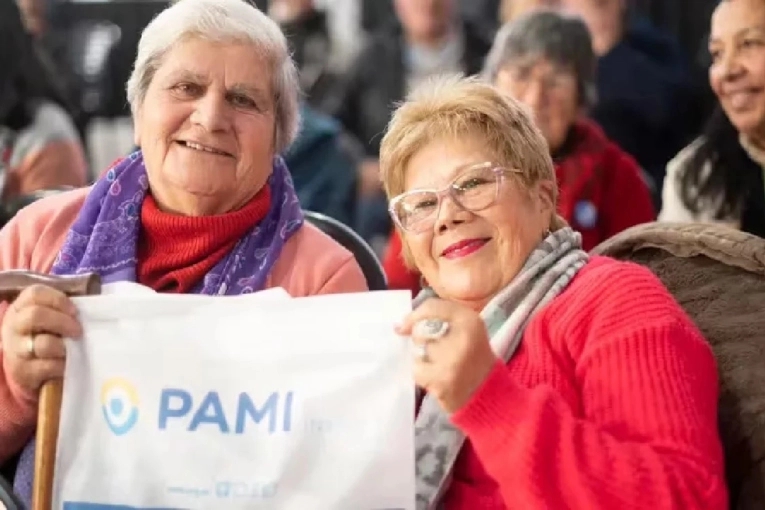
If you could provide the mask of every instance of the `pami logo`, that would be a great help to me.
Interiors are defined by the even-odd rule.
[[[121,378],[113,378],[108,380],[102,385],[101,392],[101,399],[103,414],[106,422],[111,431],[116,435],[120,436],[125,434],[131,430],[137,422],[139,411],[139,402],[136,390],[129,382]]]

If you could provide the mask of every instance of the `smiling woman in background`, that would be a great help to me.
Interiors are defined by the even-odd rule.
[[[663,193],[663,208],[658,219],[665,221],[722,223],[765,238],[765,134],[765,3],[760,0],[722,0],[712,16],[709,46],[712,62],[709,72],[710,83],[719,101],[719,107],[710,120],[702,136],[679,154],[669,163]]]
[[[722,450],[717,429],[718,375],[711,349],[679,305],[648,268],[603,257],[589,257],[581,248],[581,238],[556,213],[557,189],[553,164],[544,138],[522,106],[487,84],[469,80],[447,80],[421,88],[396,111],[381,146],[381,169],[393,219],[402,235],[407,263],[423,274],[430,286],[415,302],[419,305],[397,328],[401,335],[411,336],[416,346],[415,381],[426,393],[416,420],[418,508],[443,508],[447,510],[560,509],[727,509]]]
[[[298,78],[283,35],[273,21],[242,0],[183,0],[166,9],[149,24],[141,36],[134,70],[126,87],[136,126],[136,142],[141,149],[112,168],[92,187],[44,199],[21,211],[0,234],[0,269],[22,268],[62,275],[96,271],[105,282],[133,280],[162,292],[232,295],[281,286],[294,296],[367,290],[365,280],[352,254],[306,223],[288,171],[279,155],[292,143],[298,128]],[[25,290],[5,312],[1,325],[0,376],[0,463],[17,453],[30,439],[35,428],[38,390],[46,380],[63,376],[65,351],[62,337],[78,338],[82,331],[70,300],[51,288],[38,286]],[[30,498],[34,444],[23,452],[15,485],[21,497]]]

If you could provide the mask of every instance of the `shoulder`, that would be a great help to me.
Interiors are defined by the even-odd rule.
[[[91,188],[81,188],[51,195],[36,201],[19,211],[0,231],[0,265],[2,269],[22,268],[45,272],[49,270],[70,228],[77,216]]]
[[[27,130],[48,141],[68,141],[77,140],[79,136],[73,121],[70,116],[62,107],[55,103],[51,102],[42,102],[36,108],[33,122]],[[24,136],[24,131],[21,136]]]
[[[294,297],[305,296],[328,293],[351,292],[359,292],[367,290],[366,281],[362,272],[352,253],[328,236],[312,225],[306,222],[286,243],[271,275],[270,286],[281,286]]]
[[[701,208],[698,213],[693,213],[685,204],[682,199],[681,181],[688,164],[703,144],[706,139],[699,137],[683,149],[667,164],[662,193],[662,208],[658,220],[663,221],[715,221],[713,213],[715,209],[713,202],[709,207]],[[701,176],[704,180],[711,170],[710,163],[706,161],[702,170]],[[690,190],[693,195],[696,190]]]
[[[634,335],[646,330],[679,327],[694,330],[693,323],[662,282],[647,268],[635,263],[622,261],[595,255],[579,272],[566,290],[553,301],[548,309],[548,320],[554,323],[573,338],[588,339],[594,336],[600,339]]]
[[[667,175],[678,175],[684,167],[702,146],[705,141],[704,137],[699,137],[685,147],[673,158],[667,163]]]
[[[713,359],[711,347],[693,321],[658,278],[649,269],[634,263],[614,260],[606,257],[593,257],[574,279],[568,288],[543,311],[544,318],[539,322],[552,340],[560,347],[578,368],[610,365],[605,371],[620,370],[630,363],[650,363],[648,359],[681,359],[686,353],[700,353],[706,359]]]
[[[57,142],[63,142],[79,144],[79,136],[76,128],[68,113],[56,103],[50,102],[43,102],[36,106],[32,123],[21,131],[19,133],[14,145],[12,161],[18,163],[31,153],[43,149],[46,145]]]
[[[602,170],[601,177],[604,181],[611,183],[615,181],[633,181],[637,179],[644,180],[643,172],[635,159],[605,134],[602,128],[594,121],[590,119],[580,119],[575,124],[575,147],[572,158],[588,158],[598,167]]]

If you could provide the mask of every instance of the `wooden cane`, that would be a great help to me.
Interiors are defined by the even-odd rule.
[[[59,423],[63,389],[63,379],[46,381],[40,392],[36,436],[35,467],[32,498],[32,510],[51,510],[55,461]],[[35,285],[43,285],[54,288],[71,297],[100,294],[101,290],[101,283],[99,275],[91,274],[72,276],[54,276],[20,270],[0,271],[0,300],[10,303],[26,288]]]

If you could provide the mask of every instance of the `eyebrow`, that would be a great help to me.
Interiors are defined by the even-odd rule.
[[[442,184],[437,186],[432,184],[427,186],[419,186],[411,189],[411,191],[439,190],[453,183],[458,176],[467,170],[476,168],[477,167],[482,167],[488,163],[492,163],[487,167],[493,168],[500,165],[497,165],[491,161],[483,160],[472,163],[468,163],[456,166],[448,175],[446,184]]]
[[[268,99],[269,95],[259,87],[243,83],[237,83],[227,88],[227,92],[246,95],[252,97],[257,101],[264,101]],[[187,70],[180,70],[169,75],[170,81],[188,81],[194,83],[206,84],[209,80],[205,75]]]
[[[750,26],[752,27],[747,27],[740,30],[735,33],[735,37],[739,37],[744,35],[748,35],[752,33],[756,33],[760,35],[765,35],[765,26]],[[720,38],[714,38],[710,37],[709,43],[710,45],[719,41]]]

